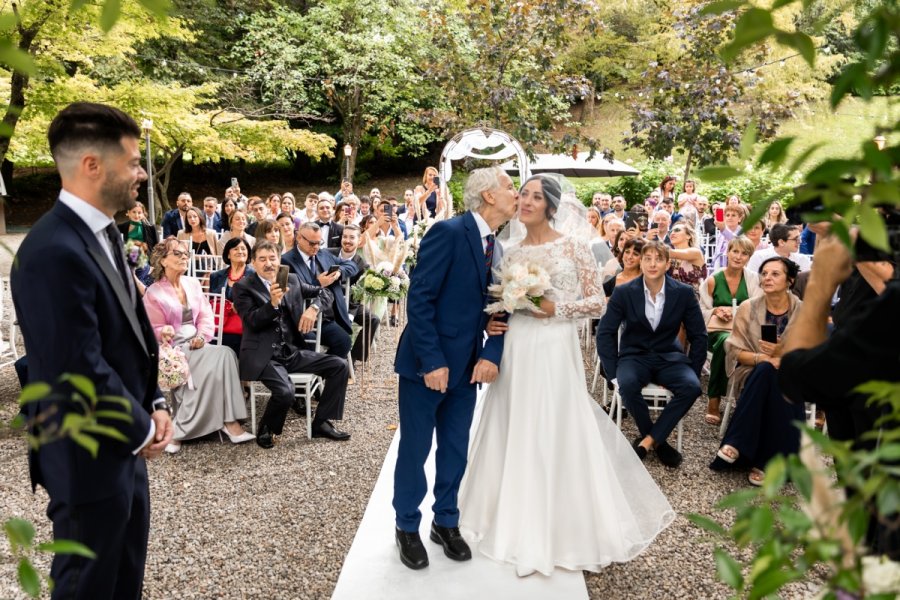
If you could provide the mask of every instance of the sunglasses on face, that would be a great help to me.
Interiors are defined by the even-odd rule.
[[[189,257],[189,253],[188,251],[180,250],[174,250],[169,253],[169,255],[175,256],[180,258],[184,258]]]

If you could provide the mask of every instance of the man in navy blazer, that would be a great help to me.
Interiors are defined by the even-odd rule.
[[[468,560],[472,554],[458,530],[457,492],[466,467],[469,435],[476,397],[475,383],[490,383],[496,378],[502,351],[502,336],[491,336],[486,345],[483,340],[486,317],[487,286],[491,276],[491,263],[495,257],[493,232],[515,214],[518,194],[510,178],[498,168],[473,170],[465,186],[464,201],[468,212],[454,219],[437,222],[422,240],[417,265],[412,275],[407,307],[408,323],[399,342],[394,367],[399,376],[400,439],[394,477],[393,507],[396,513],[396,538],[402,563],[415,570],[428,566],[428,557],[419,535],[421,515],[419,507],[427,491],[424,465],[436,434],[437,443],[433,514],[430,538],[443,546],[445,554],[453,560]]]
[[[74,387],[59,380],[62,374],[77,374],[91,381],[99,398],[114,396],[127,402],[131,419],[97,418],[100,423],[118,431],[116,438],[96,434],[96,458],[69,437],[44,445],[29,455],[32,484],[46,487],[50,500],[47,513],[53,523],[54,538],[78,540],[96,553],[96,559],[56,553],[50,574],[55,583],[52,598],[105,599],[140,599],[149,531],[149,494],[145,458],[157,457],[173,436],[168,408],[157,385],[158,355],[157,343],[130,271],[125,266],[122,239],[112,220],[117,211],[133,208],[141,182],[146,180],[139,149],[140,129],[131,117],[114,108],[92,103],[73,103],[61,111],[51,123],[48,134],[50,148],[63,182],[58,203],[36,223],[19,249],[11,276],[12,294],[27,353],[29,382],[46,382],[53,386],[52,394],[40,402],[26,404],[23,409],[35,434],[39,417],[48,418],[40,426],[59,425],[68,414],[82,411],[72,399]],[[100,400],[97,411],[122,411],[121,404]]]
[[[187,211],[192,205],[192,196],[187,192],[181,192],[177,198],[176,203],[176,208],[165,213],[162,220],[163,238],[164,239],[170,236],[177,236],[178,231],[183,230],[186,222],[186,217]]]
[[[297,233],[295,247],[281,257],[281,262],[286,265],[305,283],[330,290],[333,301],[323,307],[323,320],[321,330],[321,343],[328,348],[328,354],[346,359],[351,349],[351,337],[352,327],[342,282],[344,278],[349,279],[358,273],[358,266],[352,261],[341,259],[329,252],[319,252],[325,246],[321,230],[315,222],[308,222],[301,225]]]
[[[692,287],[676,281],[666,275],[669,262],[668,248],[662,242],[654,240],[645,244],[641,252],[642,276],[614,290],[597,330],[596,343],[603,368],[609,379],[617,381],[623,404],[634,418],[640,434],[633,444],[636,452],[642,460],[654,448],[662,463],[675,468],[683,461],[680,453],[665,440],[701,394],[699,377],[707,353],[707,332],[700,308]],[[647,404],[641,394],[641,389],[651,382],[668,389],[674,395],[655,422],[651,421]],[[687,356],[678,339],[678,332],[683,323],[690,348]],[[619,328],[623,322],[624,328],[619,341]]]
[[[203,202],[203,210],[206,228],[221,233],[223,229],[220,215],[218,211],[218,202],[215,197],[207,196]]]

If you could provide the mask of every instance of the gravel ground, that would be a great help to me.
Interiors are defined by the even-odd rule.
[[[212,437],[184,444],[181,453],[149,462],[152,517],[145,586],[145,598],[232,598],[253,599],[327,598],[331,595],[394,433],[396,422],[396,381],[391,364],[399,328],[382,329],[378,354],[368,366],[349,389],[345,417],[340,426],[354,435],[347,443],[305,439],[305,420],[291,413],[285,432],[274,450],[264,451],[251,442],[236,447]],[[712,473],[707,467],[718,444],[717,429],[704,424],[705,398],[700,398],[684,421],[684,464],[678,469],[668,469],[651,457],[645,464],[680,516],[645,553],[629,563],[611,566],[598,574],[585,574],[590,599],[703,598],[716,599],[729,597],[729,589],[716,580],[712,542],[683,516],[692,512],[704,513],[727,525],[730,515],[713,509],[719,497],[746,486],[746,473]],[[4,426],[0,430],[0,463],[4,466],[0,482],[0,521],[12,516],[27,518],[37,525],[37,540],[49,540],[52,532],[44,512],[48,498],[42,488],[34,495],[30,492],[24,440]],[[0,368],[0,419],[6,424],[14,414],[18,387],[12,367]],[[15,567],[5,542],[0,542],[0,598],[23,598],[16,586]],[[812,595],[818,583],[795,584],[782,597],[803,598]],[[628,419],[622,425],[629,440],[636,434],[632,420]],[[8,273],[9,261],[0,250],[0,273]],[[38,557],[36,564],[48,572],[49,557]],[[385,536],[391,536],[392,523],[385,523]],[[0,240],[10,244],[9,235]]]

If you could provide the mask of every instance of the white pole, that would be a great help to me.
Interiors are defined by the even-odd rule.
[[[153,184],[153,171],[151,145],[151,131],[153,123],[151,119],[144,119],[142,125],[145,134],[146,156],[146,170],[148,178],[147,188],[148,194],[148,201],[149,221],[155,227],[156,222],[155,213],[154,191]]]

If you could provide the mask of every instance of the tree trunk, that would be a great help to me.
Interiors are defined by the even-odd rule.
[[[692,164],[692,149],[693,148],[689,147],[686,159],[685,171],[684,172],[683,181],[687,181],[690,177],[691,168]]]

